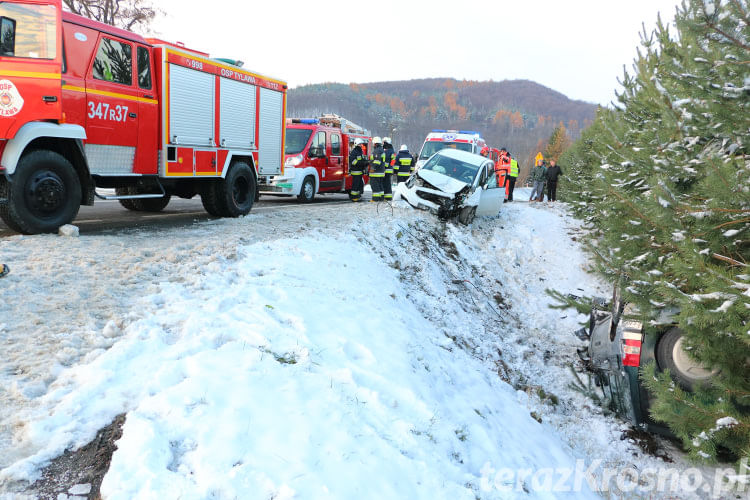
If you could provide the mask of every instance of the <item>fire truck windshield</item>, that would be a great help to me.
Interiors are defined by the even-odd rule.
[[[472,152],[472,144],[470,143],[444,142],[438,141],[429,141],[424,143],[422,150],[420,154],[420,159],[427,159],[439,150],[446,149],[457,149],[469,152]]]
[[[56,31],[57,21],[57,12],[55,6],[50,5],[23,4],[0,2],[0,15],[2,19],[0,41],[0,56],[41,59],[55,59],[57,51],[57,35]]]
[[[300,153],[305,147],[312,133],[312,129],[286,128],[285,153],[287,155]]]

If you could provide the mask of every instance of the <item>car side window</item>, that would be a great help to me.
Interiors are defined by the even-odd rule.
[[[324,131],[321,131],[316,134],[311,144],[310,151],[310,157],[324,157],[326,149],[326,135]]]
[[[499,187],[498,182],[497,175],[493,172],[487,183],[487,188],[490,189],[498,188]]]
[[[332,134],[331,137],[331,155],[336,156],[341,155],[341,149],[340,136],[337,134]]]
[[[152,84],[150,66],[150,60],[148,48],[138,46],[137,49],[138,77],[139,87],[147,90],[152,88]]]
[[[125,85],[132,85],[132,45],[104,37],[102,37],[93,65],[93,78]]]

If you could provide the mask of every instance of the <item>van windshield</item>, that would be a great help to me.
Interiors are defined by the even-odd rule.
[[[0,2],[0,17],[4,17],[0,45],[0,56],[42,59],[55,59],[57,51],[57,12],[54,5],[23,4]]]
[[[439,150],[446,149],[457,149],[469,152],[472,152],[472,144],[470,143],[447,142],[437,141],[429,141],[424,143],[422,150],[420,154],[420,159],[427,159]]]
[[[312,133],[312,129],[287,128],[286,131],[285,150],[285,154],[297,154],[303,151]]]

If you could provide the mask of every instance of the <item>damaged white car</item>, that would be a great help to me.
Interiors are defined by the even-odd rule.
[[[479,155],[459,150],[443,149],[435,154],[416,172],[405,182],[397,185],[394,199],[403,199],[414,207],[427,210],[444,219],[456,218],[463,224],[468,224],[477,216],[497,215],[504,200],[505,190],[499,186],[492,161]]]

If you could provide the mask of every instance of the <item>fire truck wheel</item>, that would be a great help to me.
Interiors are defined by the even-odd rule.
[[[303,202],[306,203],[312,202],[315,196],[315,181],[313,176],[308,176],[304,179],[298,199]]]
[[[213,216],[219,217],[224,216],[219,206],[220,189],[218,189],[220,181],[211,179],[212,180],[205,180],[200,190],[201,201],[206,212]]]
[[[134,204],[134,200],[130,199],[124,199],[122,200],[118,200],[121,205],[128,210],[133,211],[137,210]],[[124,196],[134,194],[134,191],[129,187],[123,187],[119,188],[115,188],[115,194],[118,196]]]
[[[9,227],[26,234],[32,234],[56,232],[58,228],[73,221],[80,207],[82,192],[80,181],[71,163],[61,155],[55,152],[46,150],[35,150],[24,155],[18,163],[16,171],[13,175],[12,182],[5,187],[7,204],[0,206],[0,215]]]
[[[132,200],[136,210],[146,212],[160,212],[167,206],[170,201],[171,197],[170,195],[166,195],[161,198],[154,198],[138,199]]]
[[[693,388],[700,384],[709,382],[719,371],[707,369],[698,362],[689,356],[684,348],[684,334],[679,328],[675,327],[669,330],[660,338],[656,350],[656,357],[659,367],[663,370],[668,369],[673,380],[686,390],[692,392]]]
[[[249,213],[254,203],[256,192],[256,183],[254,174],[252,168],[244,162],[236,162],[231,167],[225,178],[217,183],[219,190],[217,204],[222,216],[229,217],[238,217]]]

